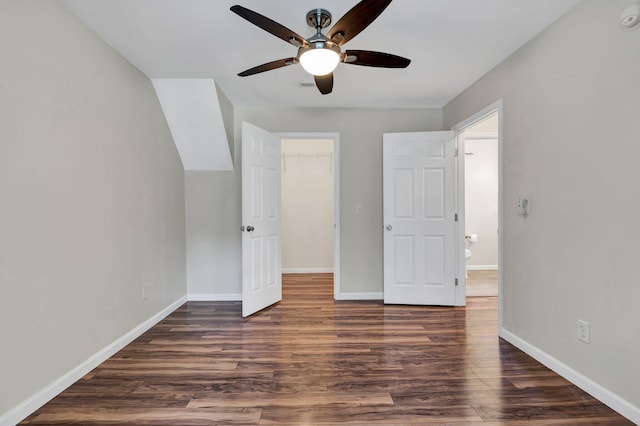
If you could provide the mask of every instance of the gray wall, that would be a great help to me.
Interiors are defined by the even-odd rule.
[[[236,171],[219,171],[215,172],[195,171],[185,171],[185,203],[188,292],[191,298],[197,295],[208,295],[207,298],[231,297],[236,300],[241,292],[241,258],[240,219],[239,215],[241,202]],[[234,167],[238,168],[240,152],[236,150],[236,159]]]
[[[379,109],[283,109],[237,108],[235,112],[235,172],[187,172],[186,177],[187,220],[188,245],[191,249],[189,256],[189,293],[212,294],[241,294],[241,236],[239,231],[241,218],[241,167],[239,167],[241,136],[241,121],[247,121],[272,132],[336,132],[340,134],[341,252],[342,293],[369,293],[382,292],[382,133],[387,132],[442,130],[442,112],[434,109],[393,110]],[[356,215],[356,205],[360,201],[363,206],[363,215]]]
[[[149,79],[123,59],[55,2],[12,0],[0,3],[0,227],[0,416],[70,371],[126,333],[186,295],[184,213],[184,183],[182,166]],[[142,285],[147,286],[149,298],[142,301]]]
[[[445,128],[454,125],[497,99],[504,99],[504,328],[638,407],[640,403],[638,388],[640,344],[638,257],[637,213],[640,209],[640,31],[623,31],[618,26],[619,17],[629,0],[585,0],[543,33],[459,96],[444,108]],[[578,318],[591,322],[591,343],[587,345],[576,339]],[[526,218],[516,214],[516,198],[519,194],[530,197],[532,213]]]

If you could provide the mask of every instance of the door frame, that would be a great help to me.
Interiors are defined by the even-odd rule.
[[[334,250],[333,263],[334,299],[338,300],[341,293],[340,254],[340,164],[339,160],[340,156],[340,143],[339,145],[340,134],[336,132],[276,132],[275,135],[281,139],[329,139],[333,140],[333,159],[334,181]]]
[[[452,127],[455,137],[456,148],[459,154],[456,161],[457,173],[457,210],[459,214],[458,231],[458,276],[461,283],[457,289],[457,298],[466,299],[466,284],[465,273],[466,263],[464,257],[465,237],[465,208],[464,139],[461,135],[466,129],[493,114],[498,112],[498,227],[499,231],[498,240],[498,300],[499,330],[503,329],[503,236],[504,232],[503,221],[503,202],[504,198],[503,171],[503,101],[499,99],[460,122]]]

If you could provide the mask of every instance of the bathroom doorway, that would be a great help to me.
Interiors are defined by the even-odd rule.
[[[460,283],[459,294],[463,298],[477,296],[492,297],[497,296],[498,306],[498,322],[501,329],[503,318],[502,294],[503,280],[502,262],[503,256],[503,234],[502,230],[503,212],[503,134],[502,130],[503,104],[502,100],[498,100],[453,126],[458,151],[457,174],[457,203],[460,216],[458,231],[459,264],[458,275]],[[481,180],[493,182],[484,191],[491,191],[491,197],[484,194],[474,196],[481,199],[479,204],[489,225],[481,226],[474,216],[473,185],[466,182],[465,173],[474,174],[474,165],[478,173],[486,175],[475,178],[476,184],[480,185]],[[491,160],[485,165],[479,160],[483,153]],[[467,202],[466,190],[471,191],[468,211],[466,207]],[[483,288],[477,291],[474,287],[478,282]],[[468,139],[470,150],[465,146]],[[483,203],[482,198],[491,198]],[[470,158],[475,159],[475,164],[471,162]],[[480,145],[484,141],[488,145]],[[483,248],[487,248],[488,256]],[[472,216],[467,218],[467,212]],[[470,267],[467,272],[467,262]],[[479,245],[484,242],[485,247]]]
[[[499,250],[499,148],[498,140],[499,124],[498,111],[496,111],[468,127],[462,132],[464,151],[465,243],[466,297],[498,296]]]

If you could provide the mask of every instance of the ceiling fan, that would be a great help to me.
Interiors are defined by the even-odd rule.
[[[307,24],[316,29],[316,34],[307,39],[278,23],[260,14],[239,5],[232,6],[231,11],[266,31],[298,48],[297,56],[273,61],[245,70],[237,75],[244,77],[291,65],[300,63],[306,71],[313,75],[317,87],[322,94],[331,93],[333,88],[333,71],[340,62],[348,64],[374,67],[391,68],[406,68],[411,61],[406,58],[387,53],[363,50],[341,50],[341,46],[356,36],[377,18],[392,0],[362,0],[334,24],[325,36],[321,31],[331,24],[331,14],[323,9],[315,9],[308,12],[306,18]]]

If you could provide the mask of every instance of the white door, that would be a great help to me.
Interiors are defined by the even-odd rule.
[[[384,303],[430,305],[456,305],[456,268],[455,156],[454,133],[450,131],[436,132],[396,133],[384,134],[383,142],[384,292]]]
[[[282,296],[281,267],[280,210],[280,139],[273,134],[243,121],[242,126],[242,238],[243,273],[242,284],[242,316],[246,317],[281,300]]]

